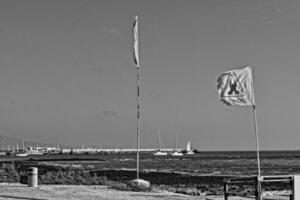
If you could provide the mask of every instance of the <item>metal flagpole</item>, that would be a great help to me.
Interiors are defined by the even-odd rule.
[[[140,73],[139,54],[139,41],[138,34],[139,36],[138,23],[138,17],[136,16],[135,18],[133,30],[134,40],[134,61],[136,65],[137,79],[137,179],[139,179],[139,159],[140,161],[139,155],[140,137]]]
[[[257,121],[256,112],[256,108],[254,104],[253,107],[253,111],[254,123],[255,129],[256,145],[257,159],[258,173],[258,177],[262,176],[261,175],[260,168],[260,161],[259,146],[259,138],[257,128]]]
[[[140,71],[138,66],[137,68],[137,179],[139,179],[139,153],[140,139],[140,135],[139,137],[140,133]]]
[[[256,198],[254,199],[258,200],[262,200],[261,191],[262,193],[261,182],[261,178],[260,180],[261,174],[260,167],[260,163],[259,146],[259,138],[257,128],[257,124],[256,109],[255,105],[253,105],[253,109],[254,123],[255,128],[256,144],[257,160],[258,172],[258,176],[256,180],[256,187],[255,194]]]
[[[261,178],[260,162],[259,145],[259,138],[257,124],[256,106],[255,103],[254,89],[253,82],[253,78],[252,69],[251,71],[251,77],[252,81],[251,84],[252,88],[253,102],[252,109],[253,107],[253,112],[254,128],[256,140],[256,144],[257,162],[258,172],[258,176],[256,180],[256,188],[255,192],[256,200],[262,200],[261,191],[262,193],[261,182]]]
[[[258,177],[262,176],[261,175],[260,166],[260,162],[259,145],[259,140],[257,124],[257,120],[256,109],[255,100],[254,91],[253,78],[252,69],[251,72],[251,77],[252,81],[251,84],[252,88],[253,102],[253,112],[254,128],[256,140],[256,145],[257,161],[258,173]]]

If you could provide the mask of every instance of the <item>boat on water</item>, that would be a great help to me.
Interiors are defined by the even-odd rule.
[[[161,151],[161,144],[160,131],[161,130],[157,129],[158,137],[158,151],[157,151],[152,155],[157,156],[164,156],[168,155],[168,153],[164,151]]]
[[[20,157],[24,157],[32,155],[44,155],[44,153],[43,152],[35,151],[28,151],[24,152],[16,153],[15,156]]]
[[[34,152],[29,152],[26,154],[31,155],[44,155],[44,153],[42,152],[32,151]]]
[[[191,146],[190,140],[187,144],[186,148],[186,152],[188,152],[185,154],[190,155],[194,155],[195,154]]]
[[[20,153],[16,153],[15,156],[20,157],[24,157],[28,156],[28,153],[26,152],[18,152]]]
[[[168,152],[158,151],[156,152],[152,155],[157,156],[165,156],[169,154],[167,153]]]
[[[22,141],[23,148],[19,151],[18,149],[17,152],[15,155],[15,156],[20,157],[24,157],[28,156],[28,154],[26,150],[25,145],[24,138]]]
[[[177,145],[177,134],[175,137],[175,145],[174,152],[170,155],[173,156],[183,156],[183,153],[179,151],[178,152]]]
[[[187,155],[192,155],[196,154],[192,151],[189,151],[188,153],[187,151]]]
[[[171,154],[173,156],[183,156],[183,153],[181,152],[176,151]]]
[[[24,149],[15,154],[15,156],[20,157],[24,157],[32,155],[44,155],[44,153],[45,153],[43,148],[39,147],[30,147],[32,146],[28,147],[27,149]]]
[[[43,149],[44,148],[38,147],[28,147],[27,154],[30,155],[43,155],[45,153]]]

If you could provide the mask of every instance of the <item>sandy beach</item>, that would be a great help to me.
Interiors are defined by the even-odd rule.
[[[70,185],[39,185],[37,188],[29,187],[27,185],[16,183],[0,183],[0,200],[14,199],[35,200],[100,200],[160,200],[164,199],[165,200],[204,200],[206,196],[199,196],[195,197],[186,195],[179,194],[163,191],[139,192],[127,191],[122,191],[118,190],[105,186],[86,186],[78,185],[80,186]]]

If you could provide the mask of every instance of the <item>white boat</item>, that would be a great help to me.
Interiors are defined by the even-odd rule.
[[[28,154],[26,150],[25,149],[25,145],[24,138],[22,141],[23,149],[19,151],[17,148],[17,154],[16,152],[15,156],[20,157],[24,157],[28,156]],[[18,148],[18,145],[17,146]]]
[[[189,151],[188,153],[187,151],[187,155],[192,155],[196,154],[192,151]]]
[[[157,156],[164,156],[168,155],[167,152],[159,151],[156,152],[152,155]]]
[[[177,134],[175,137],[175,147],[174,152],[170,155],[173,156],[183,156],[183,153],[178,151],[177,148]]]
[[[31,155],[43,155],[44,153],[43,152],[35,151],[30,151],[26,154]]]
[[[192,149],[190,141],[189,141],[186,147],[186,149],[187,153],[185,154],[190,155],[194,155],[195,154]]]
[[[16,153],[15,156],[20,157],[25,157],[31,155],[42,155],[45,153],[38,151],[28,151],[24,152]]]
[[[183,153],[176,151],[170,155],[174,156],[183,156]]]
[[[157,151],[152,155],[157,156],[164,156],[168,155],[168,153],[163,151],[161,151],[161,144],[160,131],[161,130],[157,129],[158,135],[158,151]]]
[[[19,152],[21,153],[16,153],[15,156],[20,157],[24,157],[28,156],[28,153],[24,152]]]
[[[43,155],[44,153],[43,148],[37,147],[28,147],[28,150],[25,152],[29,155]]]

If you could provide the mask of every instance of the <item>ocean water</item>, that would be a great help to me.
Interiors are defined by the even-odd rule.
[[[152,154],[140,153],[140,169],[145,170],[171,172],[180,172],[193,173],[201,175],[257,175],[257,159],[255,151],[245,151],[241,152],[200,152],[200,154],[192,155],[187,155],[178,157],[172,156],[153,156]],[[260,153],[261,171],[262,175],[281,175],[300,174],[300,151],[262,151]],[[104,155],[100,156],[106,161],[91,163],[89,165],[96,169],[135,169],[136,165],[136,154],[121,154],[117,155]]]

